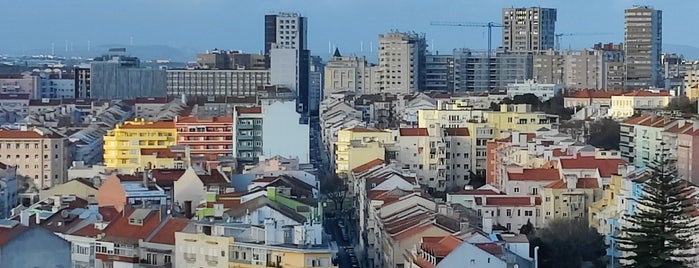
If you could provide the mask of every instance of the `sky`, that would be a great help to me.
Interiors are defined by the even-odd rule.
[[[584,48],[598,42],[623,42],[623,23],[624,9],[636,5],[650,5],[663,11],[663,43],[695,46],[699,47],[699,28],[687,23],[688,18],[695,17],[699,10],[699,1],[674,0],[641,1],[619,0],[554,0],[534,1],[526,0],[512,1],[490,0],[121,0],[117,1],[95,0],[48,1],[42,0],[0,0],[0,54],[17,54],[34,50],[50,51],[53,43],[56,54],[64,53],[67,39],[69,50],[86,50],[89,41],[92,48],[114,44],[132,44],[136,46],[164,45],[179,49],[202,51],[215,48],[241,50],[257,54],[263,47],[264,31],[264,15],[282,12],[297,12],[308,18],[308,45],[314,55],[327,55],[331,47],[338,47],[343,54],[368,54],[370,44],[376,47],[378,34],[395,30],[425,33],[430,51],[438,51],[442,54],[451,52],[455,48],[483,49],[487,47],[487,28],[431,26],[431,21],[501,22],[501,10],[505,7],[524,7],[535,6],[557,8],[556,33],[609,33],[604,35],[564,36],[560,48]],[[501,45],[501,29],[493,29],[493,47]]]

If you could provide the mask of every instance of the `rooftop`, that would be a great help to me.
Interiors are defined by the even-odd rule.
[[[399,133],[400,131],[400,136],[429,136],[429,133],[427,128],[400,128]]]
[[[620,165],[624,165],[627,163],[621,159],[598,159],[593,156],[578,156],[577,158],[567,159],[560,159],[561,169],[598,169],[601,177],[610,177],[615,174],[618,174]]]
[[[541,198],[537,196],[538,197],[530,196],[504,196],[490,197],[484,198],[486,197],[476,197],[475,200],[477,205],[488,206],[528,206],[541,205]],[[484,204],[483,199],[486,199]]]
[[[536,168],[531,169],[523,169],[521,173],[512,172],[508,172],[509,180],[526,181],[534,181],[553,180],[557,180],[561,179],[560,174],[558,169]]]

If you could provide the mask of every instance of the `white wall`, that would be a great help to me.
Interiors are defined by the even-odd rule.
[[[272,48],[270,51],[270,61],[271,66],[270,75],[271,85],[283,85],[290,88],[292,91],[297,92],[297,68],[298,62],[296,49],[290,49]]]
[[[277,101],[270,104],[265,104],[263,107],[264,120],[263,118],[263,154],[268,157],[272,157],[278,155],[285,157],[298,157],[301,163],[309,163],[309,126],[305,125],[299,124],[300,115],[296,112],[295,105],[295,101]]]

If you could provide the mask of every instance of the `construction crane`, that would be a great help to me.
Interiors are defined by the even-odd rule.
[[[605,32],[598,32],[596,33],[563,33],[555,34],[555,50],[560,50],[560,38],[564,36],[588,36],[607,35],[611,35],[615,33]]]
[[[496,27],[506,27],[499,23],[491,22],[483,23],[461,22],[439,21],[435,22],[431,22],[430,25],[437,26],[447,26],[470,27],[488,27],[488,57],[490,57],[492,46],[492,28]]]

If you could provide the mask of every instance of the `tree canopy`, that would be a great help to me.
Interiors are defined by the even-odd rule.
[[[597,267],[603,267],[603,258],[606,252],[606,246],[604,242],[604,237],[600,234],[594,228],[590,228],[584,220],[563,218],[550,221],[546,227],[536,231],[529,236],[532,250],[536,246],[540,246],[539,253],[539,267],[580,267],[585,263],[590,263]]]
[[[606,118],[602,118],[604,119],[597,120],[591,123],[589,127],[589,136],[588,143],[596,147],[601,148],[608,150],[618,150],[620,141],[620,124],[616,121]]]
[[[650,173],[644,177],[645,181],[642,187],[642,193],[635,206],[635,213],[624,217],[626,224],[622,225],[621,232],[618,238],[619,250],[623,252],[622,259],[628,267],[665,267],[669,268],[678,267],[697,267],[691,262],[696,255],[694,251],[693,235],[697,230],[697,223],[695,201],[691,195],[694,191],[684,179],[678,178],[674,162],[665,158],[665,152],[661,152],[660,159],[653,164]]]
[[[332,201],[336,210],[342,208],[348,189],[346,185],[342,179],[337,176],[338,175],[333,174],[328,176],[323,177],[320,182],[320,189],[321,193],[325,195],[328,199]]]

